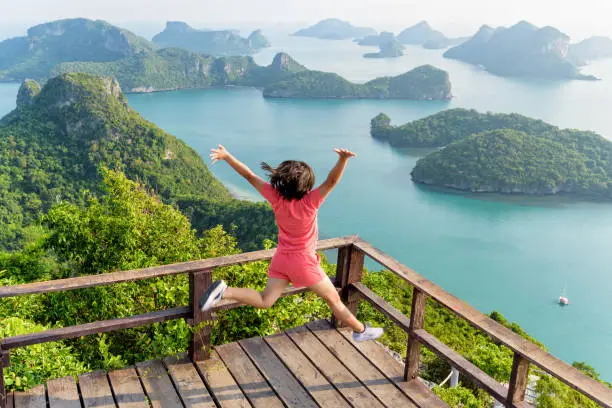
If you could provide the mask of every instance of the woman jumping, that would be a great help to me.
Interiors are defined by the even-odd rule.
[[[319,208],[327,196],[340,180],[349,159],[356,154],[344,149],[334,149],[339,156],[338,161],[323,184],[314,190],[315,177],[313,171],[306,163],[299,161],[284,161],[275,169],[264,162],[261,167],[269,174],[269,183],[263,180],[232,155],[220,144],[217,149],[212,149],[210,156],[213,164],[218,161],[226,161],[234,170],[248,181],[272,206],[278,227],[278,246],[272,259],[268,273],[268,282],[263,294],[252,289],[230,287],[222,280],[215,281],[208,289],[200,301],[200,308],[204,311],[209,310],[222,299],[231,299],[258,308],[270,308],[280,296],[283,290],[291,283],[295,287],[306,287],[326,301],[335,317],[353,330],[353,340],[358,341],[365,341],[379,338],[383,333],[383,329],[364,326],[343,304],[335,287],[320,265],[320,258],[316,251],[318,236],[317,214]]]

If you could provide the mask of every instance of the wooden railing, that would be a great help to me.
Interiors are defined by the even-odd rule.
[[[338,249],[336,284],[343,301],[352,312],[356,313],[359,300],[366,300],[409,334],[404,374],[407,381],[419,376],[421,345],[425,346],[456,368],[468,379],[483,389],[507,407],[529,407],[528,403],[524,400],[530,365],[533,364],[605,407],[612,407],[612,390],[565,363],[468,305],[389,256],[357,237],[346,237],[319,241],[318,250]],[[190,274],[190,304],[186,306],[134,316],[84,324],[6,338],[0,340],[0,371],[10,365],[10,350],[19,347],[139,326],[182,318],[199,329],[194,332],[189,351],[192,361],[209,358],[211,325],[201,323],[212,319],[211,313],[240,306],[239,302],[223,300],[208,313],[199,312],[198,301],[212,280],[212,269],[270,259],[275,250],[266,250],[138,270],[110,273],[4,287],[0,287],[0,298],[37,294],[86,288],[186,273]],[[515,352],[509,385],[505,387],[423,329],[428,296]],[[361,283],[365,256],[372,259],[413,286],[411,317],[407,317]],[[6,408],[6,395],[3,377],[0,374],[0,408]],[[290,287],[283,292],[283,297],[306,291]]]

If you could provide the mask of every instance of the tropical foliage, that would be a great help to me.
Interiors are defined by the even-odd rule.
[[[208,230],[199,239],[186,217],[173,207],[163,203],[140,185],[129,180],[121,173],[103,169],[103,194],[80,206],[65,202],[54,205],[41,220],[48,232],[38,241],[25,249],[0,255],[1,280],[4,285],[103,273],[233,254],[238,252],[235,240],[219,226]],[[138,314],[185,305],[189,298],[188,276],[180,275],[102,287],[21,298],[0,299],[0,335],[6,336]],[[11,368],[4,374],[11,389],[25,389],[50,378],[98,369],[112,369],[136,362],[185,351],[193,332],[182,319],[166,323],[28,348],[13,354]],[[219,314],[213,332],[213,343],[231,341],[254,335],[265,335],[316,318],[329,317],[329,311],[323,301],[310,294],[280,300],[278,307],[268,310],[242,308]],[[216,270],[213,277],[226,279],[230,284],[263,289],[266,282],[268,262],[257,263]]]
[[[612,152],[612,143],[605,141],[610,146],[587,145],[591,140],[576,133],[571,134],[580,138],[584,149],[575,147],[557,139],[553,134],[548,137],[535,137],[522,132],[505,129],[477,134],[450,145],[419,160],[412,173],[413,179],[419,182],[477,192],[489,192],[543,194],[572,193],[612,198],[610,186],[612,174],[610,163],[606,160],[598,160],[602,155],[607,156]]]

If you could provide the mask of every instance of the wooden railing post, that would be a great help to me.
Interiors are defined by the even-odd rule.
[[[505,404],[506,406],[511,407],[515,404],[524,401],[527,386],[530,363],[526,358],[515,352],[514,355],[507,400]]]
[[[357,315],[358,305],[361,296],[358,291],[350,288],[350,284],[360,282],[363,274],[364,260],[365,254],[360,250],[351,245],[342,247],[338,251],[338,259],[336,275],[336,284],[341,288],[340,295],[343,302],[353,315]],[[332,322],[335,327],[341,327],[341,323],[332,316]]]
[[[9,350],[3,350],[0,345],[0,408],[7,408],[7,392],[5,387],[4,376],[4,368],[9,367],[10,363]]]
[[[192,272],[190,275],[190,302],[192,309],[192,316],[190,320],[191,325],[195,328],[189,350],[189,356],[192,361],[201,361],[210,358],[211,344],[210,340],[212,317],[210,312],[202,312],[199,307],[199,302],[201,297],[212,282],[212,270],[208,269]]]
[[[421,343],[415,334],[415,330],[423,329],[424,325],[424,321],[426,306],[426,294],[413,287],[411,315],[408,336],[408,340],[404,378],[405,381],[409,381],[418,377],[419,375],[420,359]]]

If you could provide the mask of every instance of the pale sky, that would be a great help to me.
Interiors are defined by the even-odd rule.
[[[350,21],[355,24],[370,26],[378,30],[399,30],[425,19],[435,27],[452,36],[472,34],[482,23],[495,26],[508,25],[524,19],[538,25],[552,25],[569,34],[575,41],[591,35],[612,35],[610,20],[612,13],[612,0],[412,0],[201,0],[0,0],[0,37],[11,35],[21,35],[28,26],[38,23],[62,18],[81,17],[106,20],[139,31],[135,28],[152,22],[160,26],[167,20],[183,20],[196,27],[226,28],[239,28],[243,26],[268,26],[280,23],[291,26],[301,26],[310,24],[327,17],[335,17]]]

